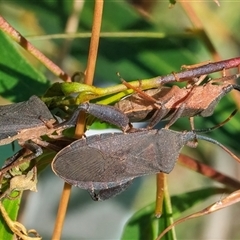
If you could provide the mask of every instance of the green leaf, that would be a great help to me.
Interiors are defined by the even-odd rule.
[[[4,199],[3,201],[3,205],[8,214],[8,215],[12,221],[16,221],[17,219],[19,209],[21,198],[22,197],[18,197],[18,198],[14,200]],[[2,216],[2,214],[0,214],[0,223],[1,221],[0,228],[0,239],[8,240],[12,240],[13,238],[13,234],[7,225],[5,221]]]
[[[36,94],[43,94],[45,90],[49,87],[49,81],[26,60],[26,56],[20,53],[14,42],[1,31],[0,32],[0,50],[1,54],[0,63],[0,94],[1,96],[10,100],[19,102],[28,99],[31,95]]]
[[[182,10],[180,3],[172,9],[168,9],[169,2],[174,4],[173,0],[162,2],[157,0],[149,16],[142,15],[131,5],[124,1],[105,0],[102,31],[109,32],[128,32],[134,36],[135,32],[146,33],[144,37],[129,37],[101,38],[95,75],[95,84],[102,87],[120,83],[115,72],[120,72],[121,76],[127,80],[143,79],[178,71],[183,64],[193,64],[212,59],[210,49],[207,49],[200,36],[193,32],[186,33],[186,29],[192,28],[191,17]],[[37,1],[24,0],[1,1],[1,8],[4,13],[4,17],[18,30],[24,35],[41,35],[64,32],[68,18],[72,12],[72,5],[74,1],[51,1],[47,0]],[[45,77],[39,77],[38,72],[34,67],[29,66],[25,56],[18,50],[21,48],[0,33],[0,49],[1,53],[0,64],[0,94],[6,98],[16,101],[26,100],[32,94],[42,94],[46,88],[40,84],[39,79],[46,81]],[[203,23],[202,28],[207,30],[211,40],[217,51],[225,59],[235,56],[238,51],[239,41],[239,11],[234,4],[225,5],[227,7],[215,8],[215,4],[211,3],[193,4],[196,15]],[[71,66],[66,72],[85,71],[89,46],[89,39],[76,39],[69,54],[65,56],[64,67]],[[215,139],[239,151],[238,141],[239,137],[239,123],[237,115],[231,122],[222,128],[212,133]],[[175,217],[198,202],[204,201],[208,194],[199,190],[200,196],[194,197],[183,194],[177,197],[177,202],[173,199],[173,212]],[[54,40],[30,41],[53,60],[57,60],[63,44],[61,39]],[[235,106],[231,100],[229,105],[225,105],[225,101],[229,103],[229,98],[219,105],[219,111],[215,111],[214,115],[210,118],[200,118],[197,128],[208,127],[225,119],[224,114],[228,114],[228,110]],[[92,25],[92,20],[94,5],[94,1],[85,1],[80,16],[80,24],[77,32],[90,32]],[[142,237],[150,238],[155,236],[156,229],[159,221],[152,217],[155,203],[153,203],[152,208],[144,213],[141,218],[143,224],[146,217],[144,228],[150,231]],[[141,235],[137,218],[135,222],[124,239],[131,239]],[[182,131],[189,127],[189,122],[179,119],[175,126]],[[149,33],[160,33],[161,36],[152,38]],[[203,16],[211,16],[211,21],[207,18]],[[206,150],[200,153],[205,154]],[[34,20],[29,23],[29,19]],[[61,95],[61,91],[57,92]]]
[[[209,197],[217,193],[219,193],[218,188],[214,188],[210,187],[211,188],[206,188],[177,195],[171,197],[173,212],[172,216],[168,216],[170,215],[166,213],[165,203],[163,207],[163,212],[162,216],[158,219],[154,218],[155,202],[148,205],[138,211],[129,219],[124,228],[121,240],[134,239],[149,239],[147,240],[155,239],[159,233],[163,231],[169,224],[171,217],[176,218],[182,215],[183,212],[200,203],[205,200]],[[163,240],[164,239],[169,240],[173,239],[172,235],[169,233],[164,236]],[[159,232],[156,232],[156,224],[157,226]]]

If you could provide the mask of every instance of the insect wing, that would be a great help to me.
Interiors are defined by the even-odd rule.
[[[120,158],[116,156],[111,156],[107,155],[96,147],[99,142],[106,140],[109,138],[111,139],[116,134],[104,134],[97,136],[92,136],[86,139],[81,139],[74,142],[62,150],[57,154],[53,160],[52,164],[52,168],[56,175],[62,178],[67,182],[75,186],[85,189],[93,189],[97,190],[111,188],[132,180],[132,178],[120,178],[116,179],[119,174],[121,175],[122,171],[124,171],[124,165],[120,163]],[[90,146],[91,144],[96,145],[95,147]]]
[[[127,134],[103,134],[98,137],[94,136],[86,139],[77,140],[59,152],[55,157],[52,164],[52,168],[55,173],[66,181],[81,188],[88,189],[96,189],[98,190],[116,186],[140,176],[162,172],[169,173],[174,167],[182,148],[188,140],[184,133],[163,129],[161,130],[156,130],[144,131]]]
[[[43,121],[39,118],[41,118],[45,121],[48,121],[54,118],[51,113],[48,109],[46,105],[36,96],[32,96],[28,101],[2,106],[0,106],[0,139],[5,139],[3,138],[11,137],[15,135],[21,130],[38,126],[44,125]]]

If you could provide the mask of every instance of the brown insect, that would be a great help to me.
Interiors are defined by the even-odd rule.
[[[230,83],[229,80],[234,80],[238,78],[240,74],[235,74],[235,75],[209,81],[205,84],[201,85],[194,85],[189,88],[180,88],[175,85],[171,87],[163,87],[160,89],[152,89],[144,91],[134,88],[138,93],[134,94],[123,99],[114,105],[127,115],[131,122],[141,121],[151,119],[148,128],[152,128],[161,120],[169,120],[167,127],[171,126],[179,117],[193,117],[198,115],[204,117],[211,116],[213,113],[216,106],[225,95],[234,89],[240,91],[240,85]],[[132,88],[130,84],[126,83],[128,87]],[[193,129],[193,122],[191,118],[191,124]]]
[[[181,149],[186,145],[195,147],[195,141],[199,139],[214,143],[223,149],[240,163],[240,159],[232,153],[224,146],[215,140],[208,137],[196,134],[198,132],[207,132],[213,129],[211,129],[179,132],[163,128],[159,130],[155,129],[150,130],[144,129],[134,129],[137,131],[126,133],[113,133],[96,135],[77,140],[67,146],[57,153],[52,162],[52,168],[55,174],[62,178],[67,182],[72,185],[88,190],[93,200],[105,200],[114,196],[122,192],[131,184],[133,179],[150,174],[163,173],[170,173],[174,167],[179,156]],[[75,113],[83,111],[93,115],[122,129],[129,129],[129,120],[124,113],[111,106],[88,103],[81,103]],[[73,115],[71,121],[75,121]],[[171,143],[171,148],[168,147]],[[225,122],[231,118],[228,118]]]
[[[28,100],[24,102],[0,106],[0,145],[5,145],[10,143],[16,140],[18,140],[19,145],[23,147],[21,150],[8,159],[2,167],[0,171],[0,177],[5,172],[12,167],[14,162],[18,159],[24,155],[27,150],[29,150],[33,153],[24,161],[30,160],[42,154],[42,148],[38,146],[40,143],[47,146],[51,146],[59,151],[59,148],[44,141],[41,141],[40,137],[46,135],[52,139],[61,138],[63,130],[70,127],[75,126],[75,123],[68,121],[62,123],[58,123],[47,107],[44,102],[40,100],[37,96],[33,96]],[[58,133],[54,136],[53,133]]]

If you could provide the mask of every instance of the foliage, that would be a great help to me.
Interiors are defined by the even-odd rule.
[[[97,63],[94,80],[94,85],[104,87],[121,83],[115,72],[120,72],[121,76],[128,81],[133,80],[144,79],[179,71],[182,64],[187,65],[199,63],[208,60],[214,60],[221,55],[222,59],[232,58],[239,55],[239,14],[235,3],[222,2],[219,8],[214,2],[194,3],[183,4],[179,2],[172,8],[168,9],[168,3],[163,1],[153,1],[152,6],[139,5],[135,6],[126,1],[114,1],[106,0],[104,4],[104,11],[101,31],[103,35],[100,40]],[[31,1],[27,0],[23,1],[12,0],[0,2],[0,14],[40,50],[65,70],[70,75],[77,71],[84,71],[86,67],[89,45],[89,35],[83,35],[91,31],[94,1],[85,1],[79,13],[75,19],[79,25],[75,32],[80,33],[73,35],[74,40],[62,39],[62,35],[52,36],[50,34],[61,34],[65,32],[66,24],[77,1]],[[16,102],[26,100],[32,95],[42,95],[56,79],[45,67],[0,31],[0,92],[2,98]],[[125,193],[130,194],[117,197],[109,203],[119,206],[127,211],[135,211],[141,207],[144,207],[142,211],[136,213],[128,222],[121,239],[151,239],[159,234],[157,220],[152,217],[153,206],[152,202],[155,188],[149,189],[150,193],[143,197],[142,204],[134,205],[137,201],[129,191],[138,192],[138,184]],[[230,114],[229,109],[235,109],[237,96],[230,94],[219,104],[213,116],[206,118],[196,118],[196,128],[204,128],[212,126],[220,122]],[[210,136],[231,148],[237,153],[239,149],[238,143],[239,131],[238,116],[224,127],[213,132]],[[205,191],[205,181],[196,177],[191,181],[185,179],[177,173],[184,174],[182,170],[177,169],[172,175],[170,182],[182,187],[184,192],[188,192],[196,185],[185,187],[183,183],[195,182],[202,183],[201,195],[192,195],[185,201],[192,205],[205,201],[209,196],[214,195],[214,191]],[[194,152],[197,157],[203,161],[211,162],[214,153],[210,151],[207,145],[201,144]],[[202,223],[198,223],[198,229],[186,234],[184,230],[177,235],[180,238],[196,238],[200,235]],[[80,237],[104,238],[120,237],[106,230]],[[174,129],[183,130],[189,129],[187,119],[181,119],[174,125]],[[137,228],[141,228],[143,222],[147,237],[141,238],[138,231],[131,229],[133,222],[138,222]],[[226,224],[233,228],[233,232],[225,237],[229,239],[238,237],[234,231],[234,223],[227,219]],[[15,201],[15,215],[11,218],[16,220],[19,201]],[[0,239],[7,238],[1,227],[0,232]],[[77,206],[78,199],[74,199],[70,210]],[[64,229],[64,236],[71,237],[77,237],[72,235]],[[85,223],[94,226],[93,217]],[[90,199],[88,197],[81,207],[89,204]],[[179,214],[180,210],[173,209],[174,214]],[[214,73],[214,77],[222,75]],[[182,194],[175,197],[180,199]],[[191,206],[186,205],[184,210]],[[10,207],[5,206],[9,211]],[[67,48],[70,43],[71,48]],[[98,210],[93,214],[98,214]],[[193,203],[189,203],[190,199]]]

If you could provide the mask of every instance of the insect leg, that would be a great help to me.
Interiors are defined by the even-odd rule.
[[[173,113],[171,118],[167,125],[166,124],[165,128],[168,128],[176,122],[181,116],[186,107],[186,104],[184,103],[182,103],[178,109]]]
[[[134,91],[138,93],[138,95],[142,97],[142,98],[154,103],[156,105],[157,109],[151,118],[150,123],[149,123],[147,128],[150,129],[151,129],[165,116],[166,116],[169,111],[170,110],[165,107],[165,103],[169,101],[171,99],[169,99],[162,101],[158,100],[147,94],[143,91],[140,89],[133,86],[121,78],[122,83],[129,88],[134,90]]]
[[[0,171],[0,176],[1,176],[8,171],[13,168],[25,162],[30,161],[35,158],[41,155],[43,152],[42,148],[36,144],[32,142],[27,142],[23,144],[23,146],[24,148],[19,151],[7,160],[7,163],[5,164],[4,165]],[[33,153],[30,153],[28,156],[27,154],[27,150],[29,150]],[[27,155],[25,158],[24,155]]]
[[[33,157],[32,159],[37,157],[41,155],[43,152],[42,148],[35,143],[31,141],[32,142],[25,142],[23,146],[24,147],[28,149],[33,153]]]
[[[26,153],[27,149],[24,148],[20,150],[12,156],[7,159],[1,169],[2,170],[11,165],[22,156]]]
[[[94,201],[101,201],[106,200],[115,196],[126,190],[132,183],[132,181],[128,181],[115,187],[100,190],[97,194],[94,190],[88,190],[91,197]]]
[[[159,104],[159,106],[161,106],[158,110],[157,109],[151,118],[149,123],[147,127],[149,129],[151,129],[159,122],[168,114],[169,110],[169,109],[166,108],[164,104]]]

